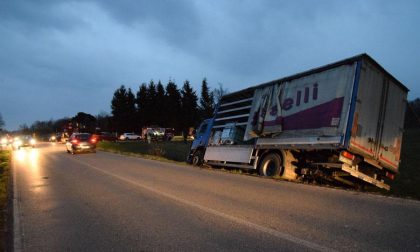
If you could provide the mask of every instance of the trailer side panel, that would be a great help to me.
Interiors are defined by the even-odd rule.
[[[251,139],[258,136],[258,144],[264,145],[266,138],[270,143],[274,140],[281,145],[284,139],[291,139],[303,145],[315,145],[322,144],[316,140],[321,137],[335,139],[337,145],[342,145],[345,132],[347,127],[352,91],[355,81],[355,77],[357,62],[354,62],[329,69],[321,72],[265,87],[255,90],[254,98],[245,134],[245,140]]]

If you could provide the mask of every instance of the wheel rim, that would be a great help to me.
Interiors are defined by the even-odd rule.
[[[273,177],[279,175],[281,175],[282,171],[281,162],[281,157],[280,157],[276,154],[267,154],[269,155],[265,156],[260,165],[260,169],[259,174],[262,176]]]
[[[195,155],[193,158],[192,163],[194,165],[198,165],[199,159],[199,157]]]
[[[269,160],[264,164],[263,171],[265,176],[274,176],[276,174],[277,166],[276,162],[273,160]]]
[[[196,153],[193,157],[192,163],[195,167],[196,166],[200,165],[201,161],[201,152]]]

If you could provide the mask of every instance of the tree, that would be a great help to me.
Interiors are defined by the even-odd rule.
[[[127,94],[127,108],[126,115],[127,131],[140,131],[140,129],[139,125],[136,124],[136,112],[135,97],[131,89],[132,88],[129,88]]]
[[[156,113],[155,107],[157,103],[156,97],[157,93],[156,90],[156,86],[153,81],[154,80],[151,80],[147,88],[146,113],[146,124],[149,125],[155,125],[157,120],[157,118],[162,115],[160,115]]]
[[[142,127],[144,127],[146,123],[146,118],[145,120],[146,115],[147,105],[147,87],[145,83],[143,83],[139,88],[139,90],[136,95],[137,113],[137,123]]]
[[[79,112],[76,116],[72,118],[73,125],[75,125],[79,132],[84,132],[93,133],[95,132],[96,124],[96,118],[92,115],[83,112]]]
[[[19,125],[19,130],[21,133],[22,134],[31,134],[31,130],[26,123]]]
[[[156,124],[162,127],[164,127],[168,126],[165,118],[166,113],[165,110],[165,101],[166,103],[165,94],[165,89],[161,82],[162,81],[159,81],[156,87],[156,99],[155,110],[157,117]]]
[[[123,125],[123,122],[126,116],[126,114],[124,110],[126,108],[127,98],[127,91],[124,85],[121,86],[121,87],[114,92],[114,94],[113,98],[111,102],[111,109],[113,117],[113,121],[114,125],[116,128],[116,130],[121,132],[125,131],[125,129]]]
[[[216,103],[219,103],[222,97],[223,96],[228,93],[229,93],[227,89],[223,88],[223,84],[222,83],[218,83],[218,85],[219,87],[214,89],[213,92],[214,99]]]
[[[97,126],[100,130],[101,131],[112,131],[111,126],[111,116],[107,113],[103,111],[101,111],[96,117]]]
[[[165,114],[166,122],[167,127],[175,128],[176,130],[180,130],[181,128],[180,121],[179,119],[181,115],[181,95],[179,90],[178,89],[176,83],[171,80],[170,79],[166,87],[165,94]]]
[[[416,98],[415,100],[408,102],[405,115],[405,128],[419,128],[420,126],[420,98]]]
[[[126,132],[135,131],[137,128],[135,117],[136,113],[135,98],[130,88],[127,90],[123,84],[121,87],[114,92],[113,98],[111,102],[111,109],[113,117],[112,118],[115,129],[120,132]]]
[[[43,136],[48,135],[54,132],[54,126],[53,128],[54,123],[52,119],[48,121],[36,121],[32,124],[30,128],[32,132],[36,134],[38,136]]]
[[[181,122],[182,129],[185,137],[187,136],[188,130],[191,127],[195,127],[198,121],[199,121],[198,114],[198,108],[197,103],[198,99],[196,94],[194,90],[192,88],[188,80],[186,80],[181,91],[181,103],[182,107],[181,108],[182,114],[180,118],[182,119]]]
[[[66,117],[64,118],[59,119],[54,122],[53,123],[52,128],[53,126],[53,131],[56,132],[63,132],[66,127],[68,124],[70,120],[70,119]]]
[[[209,92],[209,88],[208,87],[206,78],[204,78],[202,82],[201,90],[200,105],[200,112],[201,120],[212,117],[213,115],[215,103],[214,105],[214,96],[213,92]]]
[[[0,112],[0,131],[1,131],[5,130],[3,129],[5,125],[5,123],[2,117],[2,115]]]

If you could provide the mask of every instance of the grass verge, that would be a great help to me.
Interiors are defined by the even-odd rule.
[[[11,184],[9,180],[11,178],[10,173],[10,161],[11,151],[5,150],[0,150],[0,205],[1,209],[0,214],[0,251],[7,251],[7,234],[8,230],[7,223],[7,216],[9,185]]]
[[[190,148],[190,143],[178,142],[155,142],[150,144],[143,142],[100,142],[97,147],[100,150],[123,154],[143,157],[155,160],[168,161],[185,162],[187,156]]]
[[[408,129],[404,131],[403,142],[401,156],[401,163],[399,167],[400,172],[392,183],[390,193],[393,195],[413,198],[420,199],[420,129]]]

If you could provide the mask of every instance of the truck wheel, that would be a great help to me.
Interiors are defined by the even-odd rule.
[[[192,161],[192,165],[195,166],[201,166],[203,163],[203,152],[199,150],[200,151],[196,151],[193,156]]]
[[[272,177],[280,175],[282,171],[281,161],[281,157],[277,154],[273,153],[270,153],[264,157],[259,166],[259,174],[262,176]]]

